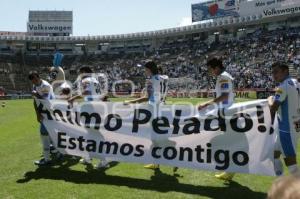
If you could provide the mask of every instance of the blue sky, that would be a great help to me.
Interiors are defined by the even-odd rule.
[[[197,3],[204,0],[1,0],[0,15],[0,31],[26,31],[26,25],[28,18],[28,10],[73,10],[73,35],[95,35],[116,34],[155,30],[166,28],[174,27],[191,23],[191,3]]]

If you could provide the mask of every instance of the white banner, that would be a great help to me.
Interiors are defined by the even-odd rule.
[[[37,105],[44,118],[44,123],[57,149],[64,154],[95,158],[107,157],[111,160],[132,162],[151,163],[216,171],[224,171],[268,175],[274,175],[273,156],[275,135],[270,132],[270,112],[266,101],[256,101],[236,104],[227,110],[207,110],[199,112],[196,107],[189,105],[164,105],[157,107],[149,105],[125,105],[117,103],[91,102],[87,103],[75,104],[74,108],[69,109],[66,102],[54,100],[50,102],[42,101]]]

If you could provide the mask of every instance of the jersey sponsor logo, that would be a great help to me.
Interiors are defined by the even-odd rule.
[[[229,81],[227,80],[220,80],[219,82],[220,84],[225,83],[229,83]]]
[[[281,96],[278,94],[275,95],[275,100],[279,100]]]
[[[50,91],[49,90],[47,87],[43,87],[40,92],[46,94]]]

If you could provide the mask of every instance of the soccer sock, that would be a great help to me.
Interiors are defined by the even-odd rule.
[[[275,158],[274,161],[274,167],[276,175],[277,176],[281,176],[283,173],[283,165],[282,161],[278,158]]]
[[[41,139],[43,148],[43,155],[46,161],[49,161],[50,159],[50,139],[48,135],[41,135]]]
[[[288,171],[289,169],[290,174],[296,174],[298,171],[299,170],[297,164],[293,164],[295,165],[288,166]]]

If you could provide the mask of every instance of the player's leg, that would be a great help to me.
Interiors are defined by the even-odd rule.
[[[221,180],[230,181],[232,180],[235,174],[236,173],[225,172],[221,172],[223,173],[217,174],[215,176],[216,178]],[[219,109],[218,114],[219,117],[225,117],[225,109],[223,108],[221,109]],[[226,120],[220,120],[223,121],[219,123],[220,127],[222,126],[226,126],[225,121]]]
[[[283,164],[280,158],[281,154],[281,152],[277,150],[275,151],[274,152],[274,167],[276,176],[281,176],[283,173]]]
[[[297,138],[296,133],[290,132],[292,133],[283,132],[279,132],[280,141],[282,149],[284,156],[285,165],[288,167],[289,173],[294,174],[298,172],[299,170],[296,159],[297,142]]]
[[[85,158],[81,158],[79,162],[84,165],[87,165],[92,164],[92,159],[88,157],[83,157]]]
[[[144,168],[147,169],[159,169],[159,164],[148,164],[144,165]],[[152,145],[153,147],[158,146],[159,146],[157,142],[158,141],[152,140]],[[152,148],[151,146],[150,148]]]
[[[99,163],[95,166],[96,169],[107,168],[109,167],[109,161],[105,158],[100,158],[100,159]]]
[[[281,159],[282,149],[280,142],[279,133],[277,130],[275,141],[274,152],[274,167],[276,176],[280,176],[283,175],[283,164]]]
[[[150,148],[157,146],[159,146],[159,140],[157,140],[156,135],[155,137],[152,133],[151,136],[152,146]],[[148,164],[144,166],[144,168],[149,169],[159,169],[159,164],[155,164],[151,163],[153,164]],[[158,112],[159,108],[158,110],[159,105],[153,105],[154,110],[153,111],[153,118],[155,118],[158,116]]]
[[[44,125],[41,122],[40,129],[40,135],[43,151],[43,158],[40,160],[34,162],[35,165],[44,166],[42,165],[47,165],[51,163],[50,156],[50,139],[47,131]]]
[[[297,163],[296,156],[292,156],[284,158],[285,163],[288,168],[288,169],[291,175],[292,174],[296,174],[299,170]]]
[[[63,160],[64,156],[64,155],[57,150],[53,144],[54,143],[50,136],[49,135],[50,143],[50,154],[55,156],[56,160],[60,160],[59,161]]]

